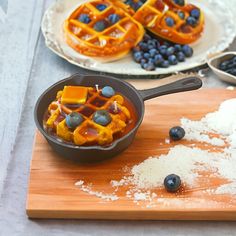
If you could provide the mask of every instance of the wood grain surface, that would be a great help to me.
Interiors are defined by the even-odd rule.
[[[36,134],[31,165],[27,205],[27,213],[29,217],[38,218],[69,218],[92,219],[124,219],[128,220],[135,219],[193,220],[236,220],[236,197],[227,195],[211,195],[204,190],[215,187],[225,181],[221,179],[215,179],[210,183],[205,181],[203,176],[199,181],[200,185],[198,188],[190,188],[179,195],[170,194],[163,190],[159,194],[161,200],[156,203],[155,207],[148,208],[142,202],[138,205],[124,195],[128,187],[121,188],[116,194],[120,197],[117,201],[103,201],[99,198],[88,194],[80,190],[75,184],[77,180],[82,180],[87,184],[92,183],[94,191],[101,191],[105,193],[112,193],[114,189],[110,185],[111,180],[120,180],[124,174],[123,169],[126,166],[130,167],[144,160],[150,156],[156,156],[167,153],[169,148],[177,144],[183,144],[187,145],[191,143],[184,140],[177,142],[165,143],[165,139],[168,135],[169,128],[179,124],[180,118],[185,117],[196,120],[200,119],[205,114],[216,110],[221,102],[230,98],[236,97],[236,91],[231,91],[223,89],[203,89],[198,91],[175,94],[154,99],[146,102],[146,110],[144,120],[133,143],[126,151],[114,158],[100,163],[87,165],[81,165],[57,156],[38,131]],[[198,144],[198,146],[204,148],[204,144]]]

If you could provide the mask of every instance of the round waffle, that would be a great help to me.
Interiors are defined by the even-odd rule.
[[[204,18],[203,14],[198,7],[191,4],[185,4],[183,1],[183,5],[178,5],[175,0],[148,0],[142,4],[140,1],[136,0],[123,1],[121,0],[117,3],[118,1],[113,0],[114,4],[120,7],[127,12],[132,15],[132,17],[143,25],[143,26],[154,34],[166,39],[175,43],[186,44],[192,43],[197,40],[200,36],[204,26]],[[194,9],[198,9],[201,13],[196,25],[192,26],[185,21],[190,16],[190,12]],[[170,27],[167,25],[166,20],[169,17],[174,20],[174,25]],[[183,19],[179,16],[179,12],[181,12],[185,15]]]
[[[78,145],[105,145],[110,144],[113,140],[115,135],[119,135],[123,133],[127,125],[127,123],[131,121],[131,116],[129,110],[123,105],[124,101],[123,96],[117,94],[109,98],[102,96],[100,91],[88,86],[88,91],[86,97],[86,103],[78,105],[63,104],[62,95],[62,91],[58,91],[57,101],[52,102],[49,106],[48,111],[49,116],[46,120],[46,128],[52,131],[59,137],[66,141],[72,142]],[[93,117],[94,113],[100,110],[104,110],[108,111],[111,117],[111,122],[107,126],[103,126],[98,124],[94,122]],[[66,116],[73,112],[77,112],[83,116],[84,121],[73,130],[68,127],[66,123]],[[69,88],[68,92],[72,92],[71,88]]]
[[[143,26],[122,9],[115,6],[108,0],[95,0],[81,5],[71,14],[64,24],[65,37],[68,44],[81,54],[102,59],[108,61],[119,59],[129,52],[131,48],[135,46],[142,38],[144,34]],[[97,31],[94,26],[98,21],[103,21],[106,26],[105,30]],[[118,15],[120,19],[112,25],[109,21],[109,16],[113,14]],[[89,16],[90,22],[84,23],[79,20],[82,14]],[[97,7],[100,3],[107,7],[103,10],[98,10]]]

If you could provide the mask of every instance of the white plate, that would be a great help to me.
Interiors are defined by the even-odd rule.
[[[154,71],[146,71],[141,68],[140,65],[134,62],[129,53],[126,57],[114,62],[103,63],[86,56],[81,55],[67,45],[64,39],[62,26],[64,21],[75,8],[87,0],[58,0],[52,4],[45,13],[43,18],[41,27],[45,40],[47,46],[58,55],[73,64],[91,70],[118,74],[145,75],[166,74],[193,68],[194,67],[199,66],[205,63],[208,55],[218,53],[226,49],[233,40],[236,34],[236,29],[233,16],[231,12],[224,1],[210,0],[191,0],[190,2],[200,7],[203,11],[205,15],[205,24],[204,31],[201,38],[198,41],[191,45],[194,50],[194,56],[186,60],[186,62],[180,63],[178,65],[167,68],[158,68]]]

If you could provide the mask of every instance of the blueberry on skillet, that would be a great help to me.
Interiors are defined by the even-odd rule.
[[[93,28],[97,31],[100,32],[101,32],[106,29],[107,25],[107,22],[103,20],[102,20],[100,21],[99,21],[95,23]]]
[[[167,26],[172,27],[174,26],[175,22],[173,18],[171,17],[166,17],[165,21]]]
[[[102,11],[106,9],[108,7],[104,4],[99,4],[95,7],[100,11]]]
[[[95,112],[93,116],[93,121],[98,124],[103,126],[107,126],[111,121],[112,120],[110,115],[108,111],[104,110],[99,110]]]
[[[113,24],[117,23],[120,19],[120,16],[117,14],[110,14],[108,17],[109,22],[113,25]]]
[[[74,129],[82,123],[84,119],[81,114],[80,114],[77,112],[74,112],[70,113],[70,114],[66,116],[66,124],[70,129]]]
[[[113,88],[109,86],[105,86],[105,88],[104,86],[101,92],[101,94],[105,97],[109,98],[115,95],[115,92]]]
[[[88,14],[81,14],[78,19],[79,21],[85,24],[87,24],[91,22],[91,20]]]
[[[185,131],[182,127],[178,126],[174,126],[176,127],[172,127],[169,131],[169,135],[172,140],[177,141],[182,139],[185,135]]]
[[[178,191],[181,185],[181,180],[179,176],[175,174],[171,174],[167,176],[166,177],[164,180],[164,185],[165,189],[169,192],[172,192],[173,193]]]

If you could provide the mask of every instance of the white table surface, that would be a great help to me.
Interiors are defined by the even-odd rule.
[[[201,222],[171,221],[167,222],[161,221],[93,221],[71,220],[29,220],[25,213],[25,204],[33,139],[35,128],[33,117],[33,110],[36,99],[40,95],[42,91],[55,82],[76,72],[89,73],[72,65],[55,55],[45,47],[44,40],[40,30],[40,23],[44,12],[47,7],[52,1],[46,0],[25,1],[9,0],[0,0],[0,236],[35,235],[106,235],[166,235],[226,235],[236,235],[236,223],[232,222]],[[205,80],[204,87],[227,87],[229,85],[218,80],[211,72]],[[230,5],[236,17],[236,9],[235,11],[236,0],[223,0]],[[231,46],[231,50],[236,49],[236,40]]]

